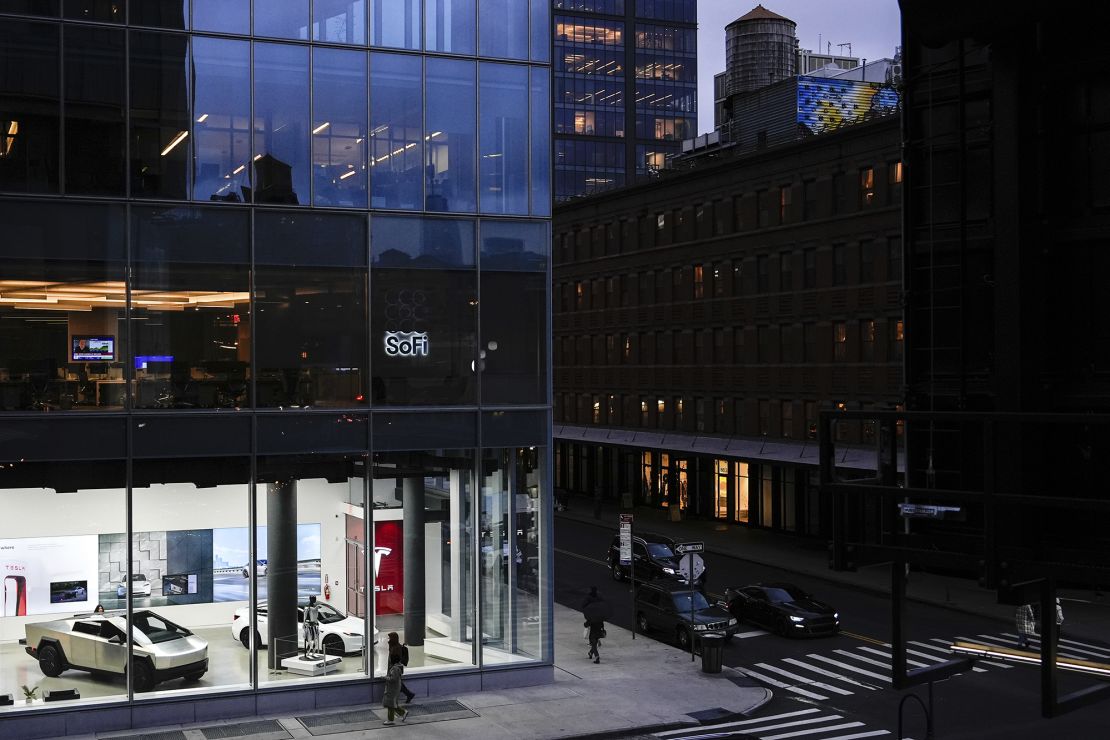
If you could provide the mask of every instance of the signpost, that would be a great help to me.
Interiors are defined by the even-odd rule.
[[[688,562],[686,576],[691,592],[689,596],[690,606],[689,632],[691,663],[695,661],[695,648],[694,599],[692,594],[695,579],[694,568],[694,555],[704,551],[704,542],[688,542],[675,545],[676,554],[680,557],[686,556]]]
[[[619,561],[622,566],[628,565],[630,569],[630,592],[632,596],[631,601],[633,613],[633,620],[632,639],[635,640],[637,627],[636,620],[635,587],[634,559],[632,553],[632,534],[633,514],[620,514],[619,527]]]

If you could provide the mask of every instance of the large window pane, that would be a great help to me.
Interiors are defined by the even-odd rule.
[[[315,205],[365,208],[367,203],[366,138],[367,109],[366,86],[366,56],[364,52],[317,48],[313,52],[313,106],[312,133],[314,200]]]
[[[65,191],[72,194],[124,195],[125,112],[124,81],[124,31],[66,25],[64,29],[65,83]]]
[[[374,216],[371,235],[372,263],[371,278],[372,402],[381,405],[444,405],[473,404],[476,400],[474,371],[477,299],[474,224],[468,221]]]
[[[531,12],[530,22],[531,42],[531,60],[541,62],[548,62],[550,58],[550,52],[552,39],[551,34],[551,3],[546,0],[530,0]]]
[[[316,682],[366,675],[367,645],[374,642],[368,635],[366,613],[360,602],[367,598],[365,538],[348,538],[346,533],[363,527],[365,457],[343,455],[260,456],[256,484],[255,566],[249,579],[240,579],[242,590],[255,586],[258,610],[250,625],[255,631],[254,640],[263,648],[257,652],[259,683]],[[308,679],[284,668],[307,651],[318,656],[315,648],[338,660],[328,665],[326,674]],[[304,612],[313,597],[319,609],[318,646],[305,639]],[[227,549],[235,552],[246,548],[249,530],[241,532],[228,532]],[[347,583],[348,572],[361,581],[356,585]]]
[[[370,166],[371,208],[418,210],[422,204],[423,166],[423,151],[421,79],[421,61],[417,56],[375,53],[371,57]]]
[[[127,568],[126,528],[125,473],[123,461],[27,462],[1,457],[0,471],[0,503],[6,514],[0,518],[0,549],[4,554],[0,571],[4,584],[4,609],[0,616],[0,695],[22,696],[21,685],[38,686],[40,697],[48,691],[76,689],[82,701],[127,698],[127,649],[121,640],[103,647],[103,674],[97,677],[85,670],[65,669],[63,661],[80,662],[92,647],[92,634],[121,634],[127,625],[121,612],[111,610],[103,616],[93,616],[94,608],[108,598],[115,601],[115,590]],[[90,634],[71,643],[70,652],[47,647],[50,635],[75,631]],[[48,447],[52,440],[42,438],[39,443]],[[30,657],[21,642],[36,653]]]
[[[366,44],[366,0],[313,0],[313,39],[339,43]]]
[[[249,295],[249,223],[246,211],[186,207],[132,209],[132,335],[135,343],[133,396],[135,408],[192,409],[233,408],[248,406],[251,323]]]
[[[250,47],[249,42],[197,37],[192,40],[193,56],[192,61],[194,137],[193,199],[238,202],[249,201],[251,169],[250,138]]]
[[[133,663],[136,695],[157,696],[188,692],[208,692],[215,688],[250,688],[250,651],[229,641],[228,627],[247,622],[249,579],[242,574],[249,564],[248,551],[227,544],[243,540],[249,531],[249,464],[245,458],[137,460],[133,463],[132,528],[130,541],[131,581],[122,576],[106,607],[125,608],[129,596],[132,604],[136,648],[149,639],[175,657],[172,665],[164,658]],[[167,679],[153,682],[150,669],[172,671]],[[115,534],[126,547],[127,537]]]
[[[253,13],[254,35],[295,39],[308,39],[309,13],[309,0],[282,0],[278,3],[271,0],[255,0],[255,12]]]
[[[376,454],[373,461],[373,557],[376,633],[379,638],[374,657],[374,675],[383,676],[388,666],[388,634],[396,632],[400,641],[408,645],[410,661],[405,675],[475,665],[474,649],[473,502],[474,449],[445,449]]]
[[[0,26],[0,148],[0,191],[31,192],[58,192],[60,123],[58,57],[59,31],[57,25],[6,20]]]
[[[518,59],[527,59],[529,38],[528,19],[528,3],[524,0],[479,0],[479,55],[484,56]]]
[[[250,0],[192,0],[193,29],[199,31],[213,31],[245,35],[250,33]]]
[[[176,29],[188,29],[189,0],[141,0],[131,5],[129,21],[131,25],[137,25]]]
[[[359,216],[259,212],[255,221],[255,295],[258,378],[257,383],[257,406],[291,408],[320,407],[353,407],[365,402],[367,372],[365,335],[366,277],[366,218]]]
[[[299,46],[259,43],[254,45],[254,135],[255,203],[310,204],[309,181],[309,109],[308,48]]]
[[[475,0],[426,0],[425,12],[426,16],[425,40],[426,48],[430,51],[445,52],[470,55],[474,55],[476,17]]]
[[[126,236],[123,207],[29,202],[0,200],[0,223],[4,224],[5,236],[0,242],[0,409],[6,411],[50,411],[88,407],[119,408],[123,406],[124,328],[125,285],[124,278]]]
[[[399,48],[420,49],[420,8],[421,0],[370,0],[370,36],[372,45]]]
[[[473,62],[428,58],[426,62],[426,79],[425,92],[427,104],[425,127],[428,150],[426,172],[426,211],[474,212],[476,206],[475,131],[476,125],[474,100],[475,78],[475,66]]]
[[[64,15],[67,19],[120,23],[124,23],[126,19],[126,0],[67,0],[64,4]]]
[[[528,214],[528,67],[488,63],[482,63],[479,67],[481,126],[480,152],[481,156],[481,209],[483,213]]]
[[[60,0],[0,0],[0,12],[13,13],[27,15],[58,16],[60,9]]]
[[[135,32],[131,36],[131,77],[130,81],[131,101],[131,192],[133,196],[178,199],[187,199],[188,174],[191,146],[188,136],[192,123],[189,109],[188,48],[187,38],[183,35]]]
[[[551,216],[551,149],[550,122],[551,110],[550,73],[547,68],[531,68],[530,110],[531,124],[530,130],[531,142],[530,146],[531,160],[530,184],[531,196],[531,214],[538,216]]]
[[[547,396],[546,310],[547,306],[547,225],[542,223],[487,221],[481,224],[481,349],[484,353],[482,381],[482,403],[545,403]]]

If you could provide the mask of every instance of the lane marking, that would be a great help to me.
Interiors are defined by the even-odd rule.
[[[734,635],[735,638],[743,639],[747,639],[761,636],[771,634],[765,630],[756,630],[740,633]]]
[[[906,643],[934,652],[927,655],[932,658],[943,661],[952,659],[953,655],[949,649],[941,649],[925,643],[910,640]],[[1010,669],[1014,667],[1008,664],[982,659],[976,659],[976,662],[992,666],[997,668]],[[939,656],[932,653],[941,653]]]
[[[805,735],[810,735],[829,731],[855,728],[864,726],[864,723],[856,721],[827,727],[799,731],[774,735],[760,735],[761,740],[784,740],[787,738],[797,737]]]
[[[695,729],[699,731],[706,730],[745,726],[816,713],[822,710],[816,708],[808,708],[806,709],[758,718],[703,726]],[[691,732],[691,727],[655,733],[654,737],[668,737]]]
[[[841,629],[840,634],[860,640],[881,646],[886,646],[886,643],[870,637],[847,631]]]
[[[758,667],[800,682],[808,686],[813,686],[819,689],[829,691],[844,696],[852,696],[854,692],[847,690],[818,681],[812,680],[766,663],[756,663],[755,665]]]
[[[1012,648],[1017,648],[1016,642],[1012,644],[1005,640],[990,636],[983,635],[976,638],[971,638],[964,636],[956,636],[957,640],[973,643],[979,642],[1001,647]],[[1083,658],[1074,654],[1063,651],[1058,651],[1058,656],[1066,658],[1083,660]],[[1039,644],[1040,640],[1034,640]]]
[[[751,677],[776,687],[793,691],[793,692],[812,699],[821,701],[828,700],[829,697],[802,689],[794,687],[790,685],[769,677],[747,668],[737,668],[740,672]]]
[[[1086,649],[1073,646],[1078,645],[1085,645],[1087,644],[1063,638],[1059,638],[1059,643],[1067,643],[1072,646],[1064,649],[1082,653],[1086,653],[1095,657],[1106,658],[1110,658],[1110,652],[1100,652],[1096,649]],[[1040,643],[1040,638],[1031,638],[1031,642],[1035,642]],[[1013,637],[1016,645],[1017,636],[1004,633],[1009,637]],[[1087,645],[1088,648],[1096,648],[1092,645]]]
[[[785,658],[784,661],[791,664],[816,673],[857,686],[870,690],[875,690],[875,687],[819,667],[811,665],[795,658]]]
[[[867,676],[876,679],[886,685],[891,684],[891,679],[885,676],[867,670],[816,654],[808,654],[808,658],[836,666],[852,672]]]

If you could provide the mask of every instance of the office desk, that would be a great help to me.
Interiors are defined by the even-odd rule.
[[[122,379],[112,379],[110,380],[97,380],[93,381],[96,387],[96,406],[122,406],[125,394],[125,385],[126,381]]]

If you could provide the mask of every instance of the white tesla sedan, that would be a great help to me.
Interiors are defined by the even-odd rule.
[[[344,615],[329,604],[318,602],[320,621],[320,630],[321,642],[326,653],[330,655],[341,655],[362,653],[365,646],[364,619]],[[249,648],[250,632],[249,609],[245,607],[235,610],[231,626],[231,632],[233,637]],[[268,609],[266,600],[257,603],[257,617],[256,639],[261,647],[268,645]],[[304,646],[303,632],[300,628],[307,600],[301,600],[297,606],[298,620],[297,640],[299,648]]]
[[[145,574],[139,573],[132,573],[132,586],[131,590],[132,596],[151,596],[152,590],[152,584]],[[126,598],[128,591],[126,581],[118,583],[115,590],[118,598]]]

